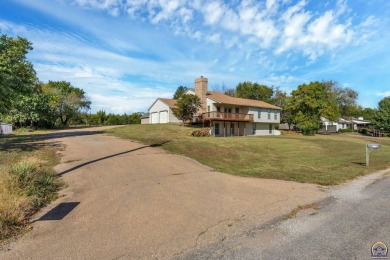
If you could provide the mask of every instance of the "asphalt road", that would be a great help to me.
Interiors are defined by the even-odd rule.
[[[317,211],[312,209],[301,212],[298,217],[286,220],[277,220],[248,231],[240,235],[225,241],[187,252],[178,258],[183,259],[371,259],[371,246],[375,243],[380,241],[390,247],[390,175],[385,175],[381,172],[357,180],[347,185],[329,191],[330,197],[320,203],[321,208]]]

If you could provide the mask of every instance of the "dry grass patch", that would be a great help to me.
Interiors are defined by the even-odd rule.
[[[56,149],[49,146],[44,146],[41,142],[38,146],[31,140],[15,142],[18,138],[24,140],[25,136],[18,137],[12,136],[0,137],[0,203],[0,242],[4,241],[28,229],[29,218],[41,207],[53,200],[57,197],[57,193],[63,183],[54,176],[53,167],[59,162],[59,158],[55,154]]]

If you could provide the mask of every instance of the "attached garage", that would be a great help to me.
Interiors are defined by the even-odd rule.
[[[151,118],[150,116],[151,120],[151,124],[155,124],[159,123],[158,118],[159,120],[158,116],[159,116],[157,112],[153,112],[155,113],[151,113]]]
[[[168,111],[160,111],[159,116],[159,123],[168,123]]]
[[[148,110],[150,115],[150,121],[148,121],[152,124],[157,124],[176,123],[181,123],[173,113],[173,109],[176,108],[176,100],[172,99],[170,99],[158,98],[152,105]]]

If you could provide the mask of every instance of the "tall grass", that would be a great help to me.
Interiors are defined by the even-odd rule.
[[[57,179],[55,179],[52,171],[44,162],[34,157],[29,157],[2,170],[0,174],[0,240],[8,239],[25,227],[30,216],[36,212],[39,208],[56,198],[57,193],[62,183]]]

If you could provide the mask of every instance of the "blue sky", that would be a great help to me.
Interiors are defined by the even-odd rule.
[[[390,96],[390,0],[331,0],[327,1],[307,0],[234,0],[230,1],[176,0],[1,0],[0,5],[0,30],[8,35],[25,37],[33,43],[34,50],[28,54],[41,81],[56,80],[65,80],[86,91],[93,103],[92,112],[102,109],[108,112],[119,113],[145,111],[157,97],[171,98],[178,85],[193,87],[194,79],[202,75],[209,79],[209,89],[217,88],[223,84],[228,87],[234,87],[241,81],[251,81],[278,87],[289,92],[300,84],[318,80],[336,80],[343,86],[349,87],[359,92],[359,104],[365,107],[375,107],[384,96]]]

